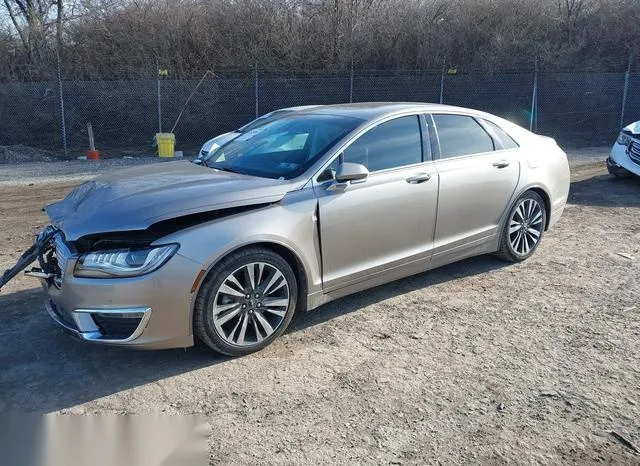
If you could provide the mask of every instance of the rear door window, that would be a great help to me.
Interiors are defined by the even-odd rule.
[[[495,150],[493,139],[473,117],[462,115],[440,114],[434,114],[433,117],[435,124],[439,142],[440,154],[441,159],[463,156],[481,153],[491,152]]]

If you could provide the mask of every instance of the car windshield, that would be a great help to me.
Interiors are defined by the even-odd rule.
[[[303,173],[337,142],[363,122],[360,118],[331,115],[298,115],[292,114],[250,130],[220,148],[217,152],[206,160],[211,168],[261,177],[291,179]]]

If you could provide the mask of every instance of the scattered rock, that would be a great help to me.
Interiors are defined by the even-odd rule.
[[[499,403],[496,408],[498,412],[504,412],[506,410],[506,406],[502,403]]]
[[[621,252],[617,252],[617,256],[618,255],[622,257],[630,260],[634,260],[634,256],[631,255],[626,253]]]
[[[559,395],[560,394],[556,391],[551,389],[544,389],[542,390],[541,390],[539,395],[542,397],[558,397]]]

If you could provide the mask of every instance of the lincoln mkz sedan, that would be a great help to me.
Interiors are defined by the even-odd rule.
[[[237,357],[263,348],[284,332],[296,311],[312,310],[336,298],[479,254],[494,253],[507,261],[520,262],[533,254],[546,231],[558,220],[564,210],[569,187],[569,170],[566,155],[551,138],[536,135],[498,117],[473,110],[440,105],[405,103],[371,103],[363,104],[320,106],[292,113],[243,133],[197,164],[182,161],[144,166],[104,175],[77,187],[63,200],[45,207],[51,221],[12,270],[5,272],[0,286],[37,259],[39,266],[24,273],[39,278],[47,293],[46,310],[59,325],[82,340],[138,348],[189,347],[196,337],[218,352]]]

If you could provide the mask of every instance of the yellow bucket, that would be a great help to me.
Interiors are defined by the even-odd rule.
[[[158,148],[158,157],[175,157],[175,135],[172,133],[156,133],[155,137]]]

